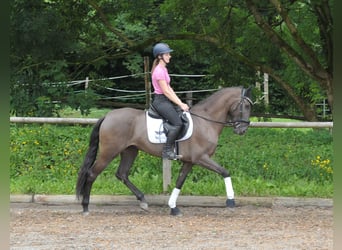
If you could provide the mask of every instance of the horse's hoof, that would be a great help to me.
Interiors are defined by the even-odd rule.
[[[235,200],[233,199],[227,199],[226,202],[226,206],[229,208],[235,208]]]
[[[85,211],[84,213],[83,211],[83,216],[88,216],[89,215],[89,211]]]
[[[171,208],[171,210],[170,215],[175,216],[182,216],[182,214],[179,209],[180,208],[174,207],[176,208]]]
[[[144,211],[148,211],[148,204],[145,202],[140,202],[140,208],[144,210]]]

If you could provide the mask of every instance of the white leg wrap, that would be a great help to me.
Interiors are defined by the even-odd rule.
[[[180,192],[180,189],[174,188],[168,202],[169,207],[171,208],[175,208],[176,206],[176,201]]]
[[[231,177],[227,177],[223,180],[225,181],[226,191],[228,199],[234,199],[234,191],[232,186]]]

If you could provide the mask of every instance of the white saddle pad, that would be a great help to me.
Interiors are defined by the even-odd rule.
[[[166,143],[166,136],[164,132],[163,124],[163,120],[150,117],[147,111],[146,110],[146,114],[147,128],[148,138],[151,143]],[[193,123],[192,118],[189,112],[184,112],[186,115],[189,121],[189,127],[184,136],[178,140],[176,141],[183,141],[191,137],[193,130]]]

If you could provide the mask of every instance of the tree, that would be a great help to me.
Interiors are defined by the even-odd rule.
[[[331,1],[289,1],[269,0],[261,1],[248,0],[244,1],[229,1],[229,3],[221,1],[210,1],[192,2],[172,1],[169,6],[169,11],[176,12],[173,22],[174,27],[182,25],[186,29],[180,34],[167,36],[177,39],[184,38],[205,41],[223,50],[235,59],[254,69],[255,72],[260,71],[269,74],[287,94],[301,111],[307,120],[317,120],[314,104],[317,100],[311,89],[316,90],[318,84],[323,93],[320,97],[327,97],[331,111],[333,109],[332,80],[333,75],[332,56],[332,32]],[[193,18],[186,18],[188,13],[192,13]],[[258,32],[257,27],[263,32]],[[303,73],[307,76],[302,77]]]
[[[332,17],[328,0],[304,1],[290,1],[289,4],[284,4],[279,0],[268,0],[272,6],[268,5],[261,6],[265,2],[260,0],[258,6],[256,1],[250,0],[246,0],[247,6],[253,15],[257,24],[264,32],[267,37],[281,49],[286,56],[290,59],[308,76],[319,83],[321,87],[326,93],[330,109],[333,110],[333,88],[332,84],[333,74],[333,24]],[[309,120],[316,120],[315,110],[306,103],[304,98],[296,93],[290,83],[280,77],[272,68],[261,66],[262,71],[269,73],[287,92],[297,104],[303,112],[305,117]],[[262,11],[273,6],[271,15],[267,9],[267,15]],[[309,23],[303,23],[303,16],[308,16]],[[310,37],[313,32],[317,37]],[[312,30],[309,25],[318,29]]]
[[[191,47],[190,54],[182,50],[183,57],[193,58],[192,51],[200,51],[195,48],[201,48],[201,60],[207,65],[214,65],[209,71],[216,73],[223,72],[220,77],[232,75],[227,69],[228,64],[231,68],[241,72],[242,67],[237,61],[253,69],[247,74],[254,74],[258,71],[268,73],[292,100],[303,114],[306,120],[317,120],[317,114],[314,105],[317,100],[317,85],[321,88],[322,93],[318,98],[327,98],[331,110],[333,109],[332,80],[333,75],[332,60],[332,32],[331,1],[326,0],[322,1],[286,1],[272,0],[256,1],[252,0],[240,1],[183,1],[164,1],[159,5],[160,11],[153,27],[154,33],[144,39],[137,41],[133,39],[126,41],[127,54],[138,48],[143,48],[158,40],[177,40],[206,42],[208,46],[198,43]],[[215,59],[202,59],[208,55],[207,50]],[[220,67],[220,59],[227,64]],[[101,14],[101,8],[97,6],[96,10]]]
[[[320,98],[327,98],[331,109],[333,101],[332,88],[332,25],[331,10],[332,0],[293,0],[289,1],[271,0],[239,0],[235,1],[213,0],[190,1],[174,0],[157,1],[153,0],[139,1],[103,0],[99,1],[89,0],[74,1],[60,0],[16,0],[12,2],[11,21],[11,45],[12,85],[30,82],[29,92],[33,89],[42,90],[36,82],[66,81],[88,76],[93,78],[129,72],[135,73],[142,69],[142,56],[151,55],[152,45],[159,41],[167,41],[175,50],[174,62],[170,66],[170,71],[191,74],[206,74],[211,76],[199,81],[180,79],[179,88],[189,89],[193,86],[210,87],[238,85],[249,85],[257,80],[256,72],[267,72],[273,78],[270,83],[277,95],[270,96],[273,103],[281,103],[282,107],[274,105],[272,112],[283,112],[283,110],[297,110],[308,120],[317,120],[315,104]],[[37,103],[37,97],[47,95],[38,91],[33,103]]]
[[[53,102],[73,93],[68,93],[64,83],[71,75],[68,71],[70,66],[74,63],[74,54],[81,54],[84,47],[78,38],[85,30],[85,26],[81,25],[87,17],[87,6],[78,1],[66,1],[60,0],[52,1],[30,0],[15,0],[11,2],[10,23],[11,24],[10,41],[11,89],[11,111],[17,115],[38,116],[49,116],[58,114],[58,110],[63,107],[63,102],[56,106]],[[81,18],[70,20],[73,15],[81,17]],[[61,84],[54,84],[57,82]]]

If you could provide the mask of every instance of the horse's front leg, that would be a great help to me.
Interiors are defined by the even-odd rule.
[[[181,189],[189,172],[191,171],[193,164],[191,163],[183,163],[183,165],[181,169],[176,182],[176,186],[173,190],[169,199],[168,204],[171,209],[171,213],[170,214],[174,216],[180,216],[182,215],[179,209],[176,205],[177,200]]]
[[[226,192],[227,196],[226,205],[229,208],[234,208],[235,206],[234,192],[230,175],[229,171],[214,161],[207,155],[203,155],[198,163],[200,165],[223,176],[225,184]]]

